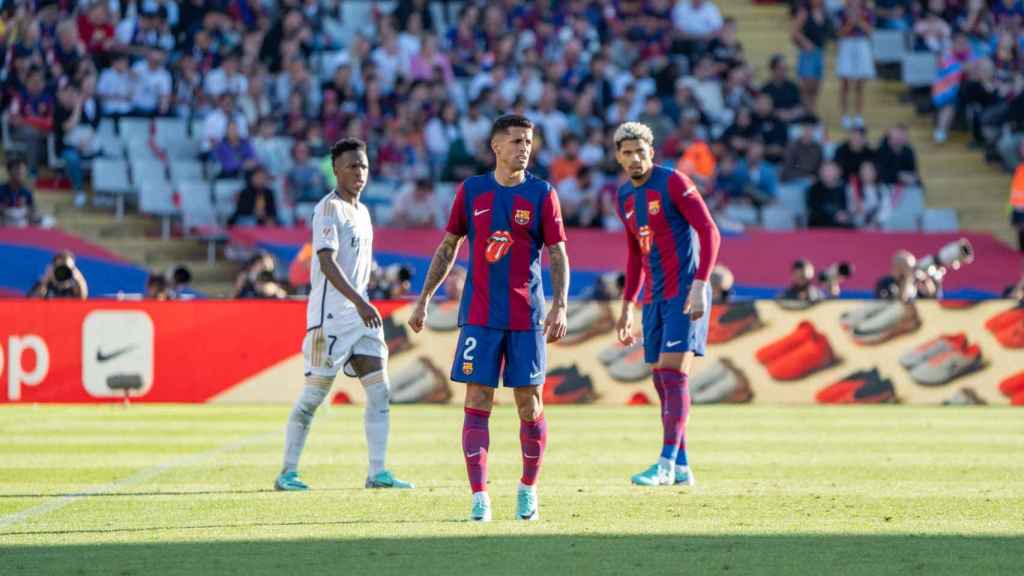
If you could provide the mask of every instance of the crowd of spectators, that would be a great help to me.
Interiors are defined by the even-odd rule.
[[[838,35],[843,92],[852,91],[854,106],[843,121],[851,128],[863,128],[859,96],[863,81],[874,73],[863,61],[863,41],[874,15],[856,0],[838,13],[813,0],[795,12],[794,39],[799,48],[795,80],[792,63],[783,54],[747,55],[737,37],[737,23],[709,0],[463,2],[433,10],[424,0],[399,0],[391,13],[378,3],[329,0],[39,0],[4,2],[0,27],[5,65],[1,96],[14,137],[26,145],[25,159],[32,175],[45,160],[45,136],[52,132],[68,178],[84,203],[83,162],[98,153],[95,135],[101,117],[176,116],[198,124],[202,155],[217,177],[245,179],[230,225],[286,225],[304,222],[312,206],[333,184],[327,146],[340,137],[356,136],[368,141],[373,181],[396,191],[391,223],[403,226],[439,226],[451,200],[452,183],[489,167],[492,155],[486,140],[491,120],[506,110],[525,114],[538,125],[532,170],[558,187],[567,225],[618,229],[612,196],[620,177],[609,149],[609,133],[623,120],[640,120],[655,130],[658,159],[693,176],[718,214],[731,204],[749,204],[759,209],[776,202],[780,185],[795,182],[835,187],[824,179],[830,151],[817,118],[817,92],[825,74],[822,47]],[[906,167],[886,155],[892,133],[872,152],[877,182],[861,182],[861,169],[844,165],[839,216],[812,220],[814,225],[871,226],[880,224],[888,186],[906,184]],[[754,65],[767,71],[759,79]]]

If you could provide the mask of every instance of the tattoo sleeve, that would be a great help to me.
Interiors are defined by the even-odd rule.
[[[464,237],[456,236],[447,232],[442,242],[433,255],[429,269],[426,276],[420,298],[422,302],[426,303],[432,298],[438,288],[450,271],[463,241]]]
[[[550,268],[552,282],[553,302],[554,305],[567,305],[569,282],[569,263],[564,242],[560,242],[549,246]]]

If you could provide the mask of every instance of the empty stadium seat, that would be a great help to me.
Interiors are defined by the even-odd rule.
[[[907,42],[905,32],[894,30],[888,30],[880,29],[874,31],[872,35],[872,44],[875,61],[881,64],[891,64],[900,63],[907,51]]]
[[[925,209],[923,189],[917,187],[909,187],[903,189],[894,196],[892,215],[883,223],[883,229],[893,231],[916,231],[920,229],[922,215]]]
[[[959,223],[957,214],[955,209],[951,208],[929,208],[924,210],[921,219],[921,223],[923,231],[928,232],[955,232],[959,230]]]
[[[134,193],[129,176],[128,163],[124,160],[118,159],[98,158],[93,161],[92,180],[92,186],[94,194],[101,195],[109,194],[115,197],[117,219],[122,221],[124,212],[124,204],[125,196]]]
[[[181,211],[184,233],[188,236],[196,238],[207,244],[207,256],[210,263],[214,262],[216,258],[216,244],[227,240],[226,230],[220,225],[212,200],[210,183],[203,181],[188,181],[177,185],[181,202]]]
[[[220,217],[221,221],[225,221],[234,211],[237,203],[237,195],[245,186],[245,180],[225,179],[214,181],[213,192],[213,203],[216,214]]]
[[[172,158],[169,165],[171,181],[176,183],[185,181],[204,180],[202,164],[200,162],[192,160],[177,160]]]
[[[103,155],[114,158],[123,158],[125,155],[125,144],[123,140],[117,132],[113,120],[107,119],[102,119],[96,132],[96,136]]]
[[[170,182],[165,179],[142,180],[139,186],[139,210],[143,213],[161,217],[161,235],[164,240],[170,239],[170,218],[178,214],[180,210],[175,206],[173,189]]]
[[[168,182],[167,175],[166,166],[158,160],[152,159],[140,159],[132,158],[130,162],[132,181],[137,189],[143,182],[152,181]]]
[[[730,204],[724,209],[723,213],[725,217],[731,220],[739,222],[745,225],[755,225],[759,223],[759,218],[757,209],[751,205],[739,204]]]
[[[152,120],[140,118],[121,118],[118,123],[120,136],[126,141],[148,140],[151,135],[152,124]]]
[[[807,211],[806,196],[810,183],[805,181],[796,181],[781,184],[778,189],[778,193],[777,197],[779,205],[789,210],[801,225],[805,223]]]
[[[933,53],[927,52],[910,52],[903,55],[902,60],[902,74],[901,78],[903,83],[912,88],[923,87],[930,87],[934,82],[937,72],[938,65],[936,57]]]
[[[797,217],[795,213],[787,207],[780,205],[774,205],[763,208],[761,213],[762,225],[765,229],[774,230],[792,230],[796,228],[797,222]]]

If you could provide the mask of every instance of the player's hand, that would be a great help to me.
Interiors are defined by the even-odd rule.
[[[544,333],[546,336],[546,342],[551,343],[556,342],[565,336],[567,331],[567,313],[565,304],[561,304],[552,306],[547,316],[544,326]]]
[[[626,346],[631,346],[636,342],[636,338],[633,333],[633,308],[632,303],[625,303],[616,326],[618,338],[619,342]]]
[[[382,318],[378,310],[369,302],[364,300],[356,305],[358,313],[367,328],[378,328],[382,326]]]
[[[427,314],[426,309],[426,305],[422,302],[417,302],[417,303],[407,323],[410,328],[416,333],[418,333],[422,330],[425,323]]]
[[[692,321],[699,320],[704,314],[708,307],[706,288],[706,282],[701,280],[694,280],[693,282],[683,310],[683,314],[688,314]]]

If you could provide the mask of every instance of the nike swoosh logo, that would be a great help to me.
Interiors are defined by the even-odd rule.
[[[532,456],[525,454],[523,454],[523,458],[528,459],[537,459],[540,457],[538,456]]]
[[[666,347],[670,348],[678,345],[682,343],[682,342],[683,341],[680,340],[676,341],[670,341],[666,342]]]
[[[480,455],[482,452],[482,450],[478,450],[477,452],[473,453],[465,454],[465,457],[470,458],[470,457],[474,457]]]
[[[122,355],[134,349],[136,345],[130,345],[116,350],[105,355],[102,350],[97,350],[96,355],[96,360],[101,363],[109,361]]]
[[[625,215],[626,219],[628,219],[633,215],[634,211],[628,211],[630,212],[626,212]]]
[[[541,372],[533,373],[530,374],[530,379],[532,379],[540,376],[544,374],[544,373],[542,370]]]
[[[485,209],[483,210],[474,210],[474,216],[478,216],[486,213],[490,211],[490,209]]]

